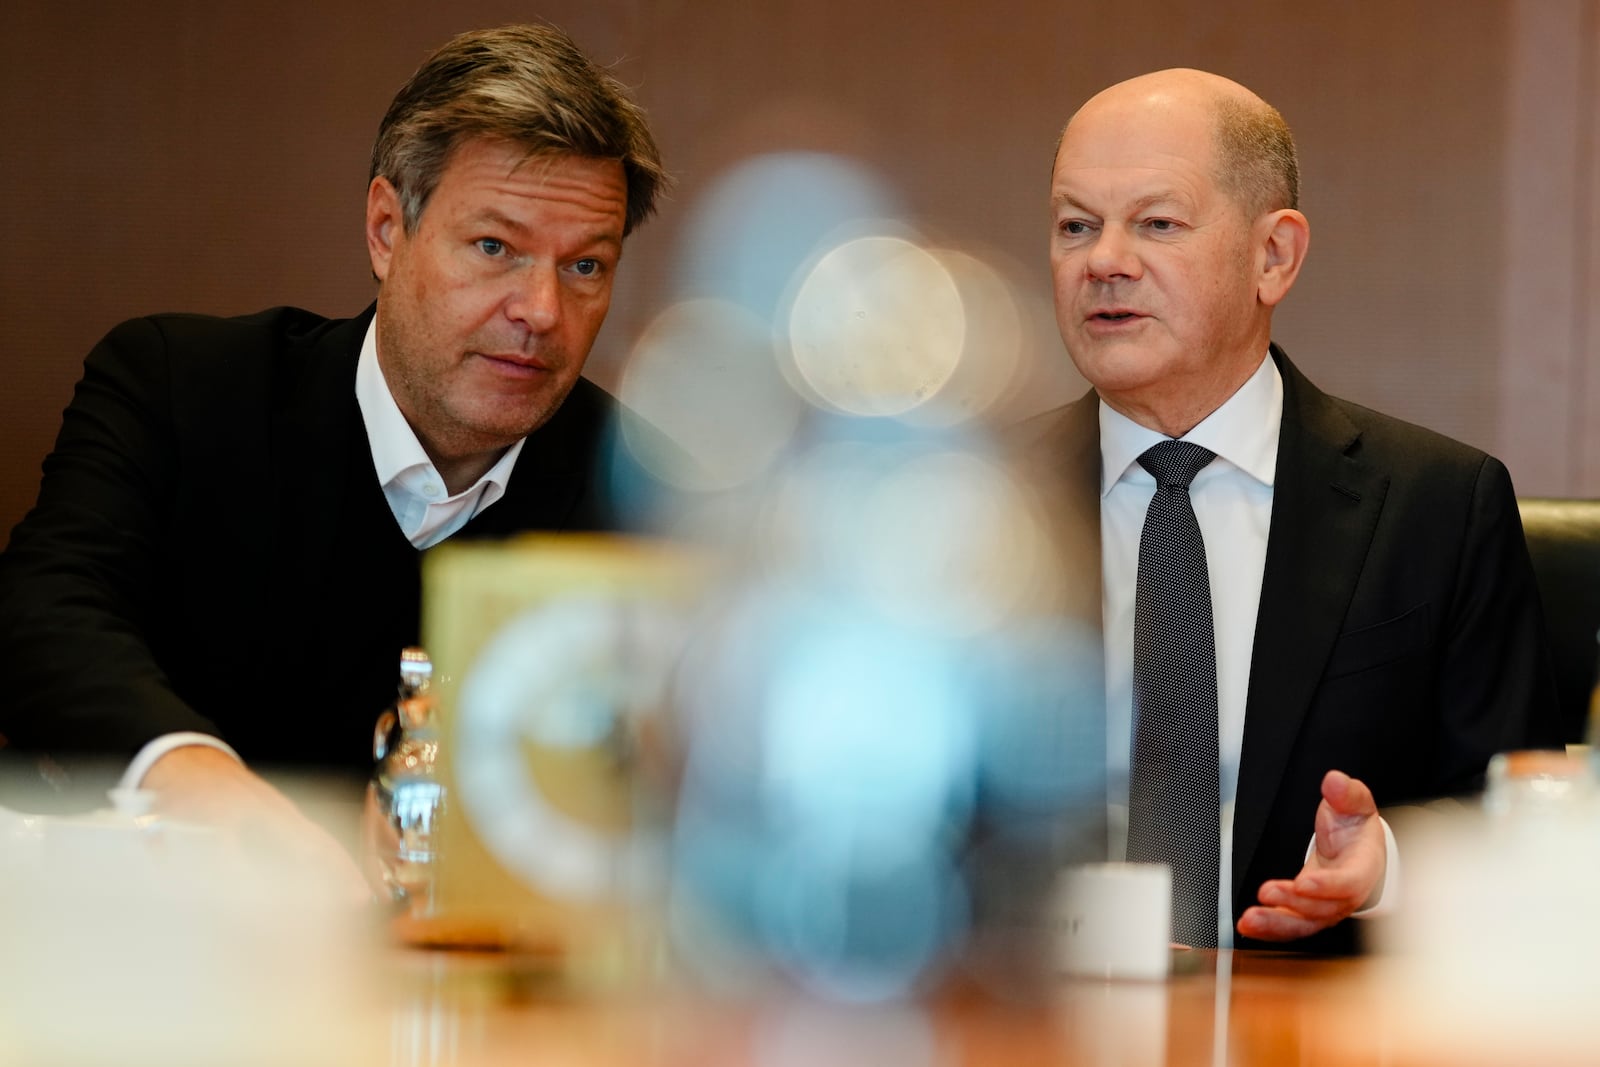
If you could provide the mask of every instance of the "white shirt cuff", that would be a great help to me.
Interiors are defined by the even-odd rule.
[[[1352,914],[1351,918],[1380,918],[1394,913],[1399,908],[1401,892],[1401,870],[1397,844],[1391,828],[1385,819],[1378,817],[1385,835],[1386,862],[1383,880],[1361,909]],[[1314,834],[1304,855],[1307,863],[1315,853],[1316,843]]]
[[[181,731],[159,736],[142,747],[129,765],[118,784],[118,789],[135,790],[141,787],[144,778],[154,764],[168,753],[178,748],[197,745],[217,749],[226,753],[243,763],[237,752],[219,738],[199,732]]]

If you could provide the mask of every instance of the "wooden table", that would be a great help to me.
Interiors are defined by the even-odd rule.
[[[1599,928],[1585,929],[1581,911],[1557,906],[1558,880],[1536,876],[1521,895],[1448,915],[1418,956],[1316,959],[1289,953],[1189,951],[1173,953],[1173,973],[1162,983],[1049,980],[1025,1003],[982,995],[972,987],[949,987],[915,1004],[866,1008],[823,1004],[788,987],[714,998],[680,981],[623,996],[563,994],[530,960],[511,954],[395,948],[392,929],[369,939],[347,909],[252,878],[219,894],[215,878],[174,882],[139,835],[106,838],[94,827],[80,827],[83,837],[13,834],[0,877],[0,1067],[52,1064],[181,1067],[510,1067],[1035,1067],[1153,1067],[1190,1064],[1235,1067],[1445,1067],[1600,1064],[1600,1030],[1590,1019],[1600,1001]],[[1412,930],[1484,879],[1480,876],[1415,894],[1431,904],[1404,919]],[[1589,881],[1574,880],[1571,903],[1592,901]],[[183,857],[176,838],[163,845],[168,863]]]
[[[621,998],[569,999],[548,996],[502,957],[405,953],[393,1014],[391,1063],[397,1066],[549,1064],[618,1067],[754,1065],[758,1067],[952,1067],[974,1065],[1329,1065],[1429,1063],[1398,1050],[1385,1014],[1375,1007],[1374,962],[1366,960],[1316,960],[1278,953],[1196,951],[1175,954],[1177,972],[1165,984],[1061,980],[1032,1005],[1001,1003],[972,991],[949,991],[924,1004],[866,1008],[823,1004],[798,995],[713,1000],[676,991]]]

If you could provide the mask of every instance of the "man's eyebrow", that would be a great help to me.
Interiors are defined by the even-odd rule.
[[[1185,206],[1190,202],[1174,191],[1161,191],[1154,193],[1148,194],[1135,200],[1131,206],[1134,214],[1141,213],[1153,207],[1164,205]]]
[[[1068,207],[1088,212],[1088,207],[1068,193],[1054,193],[1051,197],[1051,206],[1055,208]]]

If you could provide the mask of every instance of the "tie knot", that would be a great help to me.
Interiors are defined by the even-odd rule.
[[[1165,440],[1151,447],[1138,457],[1139,464],[1152,474],[1161,488],[1187,488],[1195,475],[1215,458],[1215,453],[1194,443],[1178,440]]]

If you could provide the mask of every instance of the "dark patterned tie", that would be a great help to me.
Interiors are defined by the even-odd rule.
[[[1131,759],[1128,859],[1133,862],[1163,862],[1171,865],[1173,880],[1173,938],[1192,946],[1214,947],[1217,939],[1220,844],[1220,806],[1216,666],[1213,617],[1204,544],[1188,492],[1193,477],[1215,458],[1213,452],[1189,442],[1168,440],[1149,448],[1137,461],[1156,478],[1157,487],[1146,516],[1139,549],[1134,631],[1133,690],[1134,735]]]

